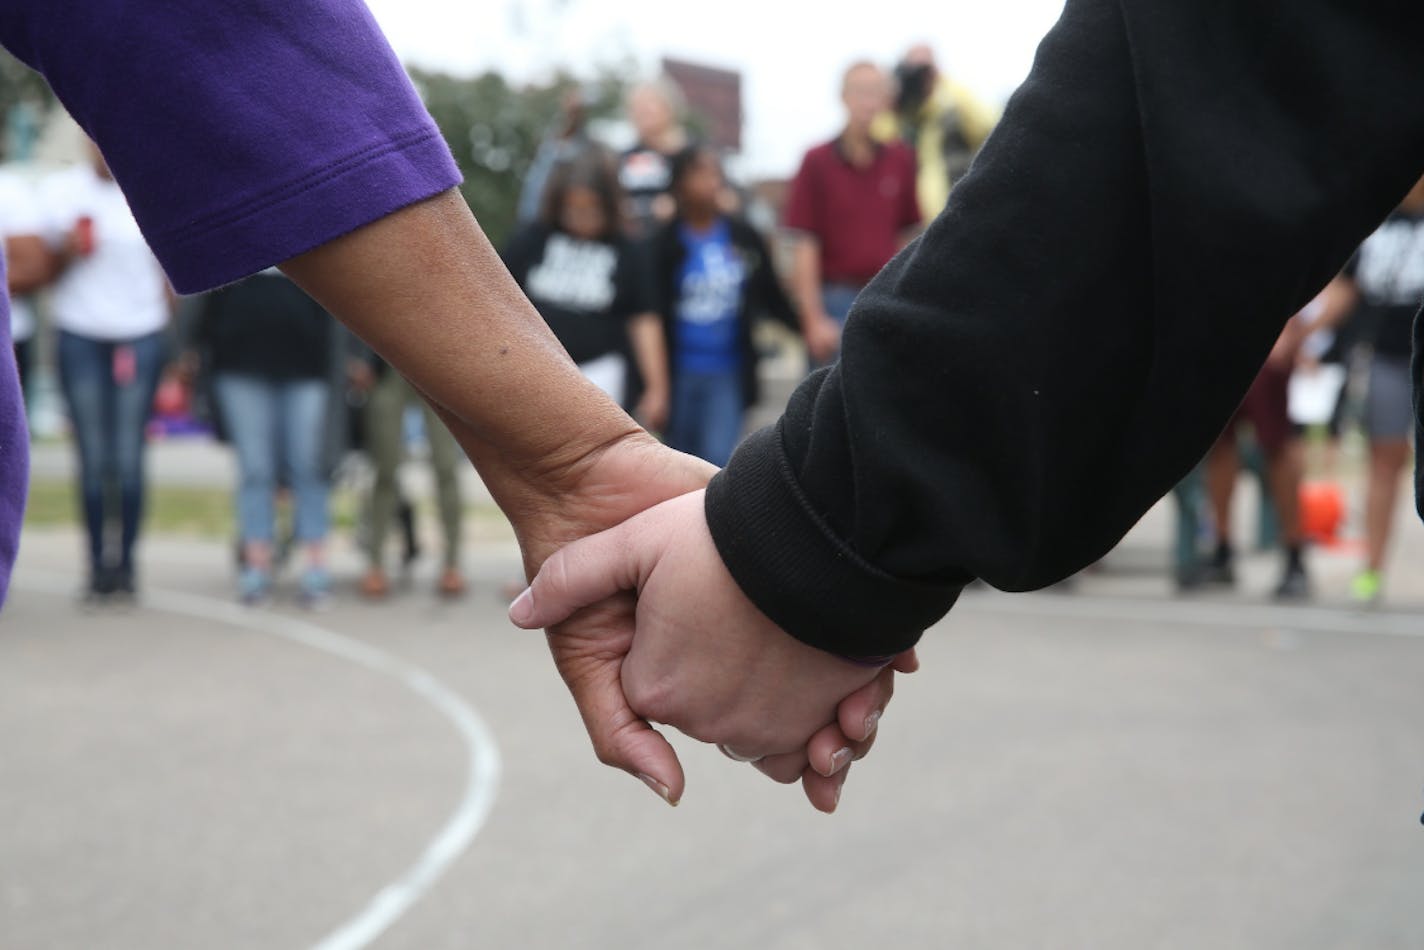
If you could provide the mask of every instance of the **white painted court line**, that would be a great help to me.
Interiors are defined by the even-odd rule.
[[[246,609],[214,598],[155,589],[144,593],[140,601],[143,608],[232,626],[285,640],[324,653],[394,679],[435,708],[455,728],[466,746],[468,764],[463,795],[455,810],[413,865],[378,892],[360,911],[315,944],[315,950],[359,950],[369,945],[428,893],[453,862],[468,847],[489,816],[496,796],[502,764],[491,731],[473,708],[425,669],[356,639],[336,633],[307,620]],[[12,588],[46,594],[72,595],[75,590],[73,577],[40,572],[19,571]]]
[[[1133,600],[1078,594],[1005,594],[998,592],[976,593],[960,601],[960,609],[998,615],[1080,620],[1104,620],[1156,625],[1285,629],[1293,631],[1366,636],[1424,637],[1424,614],[1382,611],[1250,603],[1233,604],[1176,599],[1164,600]]]

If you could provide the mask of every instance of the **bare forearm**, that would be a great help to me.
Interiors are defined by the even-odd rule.
[[[452,191],[407,208],[285,263],[283,270],[401,372],[442,412],[497,501],[518,528],[547,510],[583,464],[601,448],[638,431],[631,419],[583,378],[506,271],[457,192]]]
[[[646,388],[651,391],[665,393],[669,386],[666,338],[660,318],[654,313],[645,313],[634,318],[629,324],[629,334],[636,362]]]
[[[39,290],[56,278],[60,270],[59,256],[47,246],[42,238],[35,236],[14,236],[3,241],[6,259],[8,284],[11,294],[25,294]]]
[[[1326,287],[1323,294],[1323,309],[1310,326],[1311,330],[1316,331],[1334,329],[1341,325],[1354,310],[1358,302],[1358,289],[1354,281],[1348,277],[1337,276]]]
[[[795,241],[793,252],[792,289],[804,329],[813,316],[819,315],[825,310],[821,292],[821,263],[819,246],[815,239],[807,235],[802,235]]]

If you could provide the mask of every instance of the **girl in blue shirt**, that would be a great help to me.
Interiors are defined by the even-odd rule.
[[[742,433],[746,411],[757,399],[756,349],[752,337],[753,320],[760,315],[774,316],[795,330],[798,326],[795,311],[777,279],[765,242],[749,224],[723,212],[720,200],[725,184],[718,155],[710,146],[694,144],[672,159],[671,188],[678,212],[653,238],[654,302],[663,318],[669,344],[671,407],[666,437],[668,445],[720,465],[726,465]]]

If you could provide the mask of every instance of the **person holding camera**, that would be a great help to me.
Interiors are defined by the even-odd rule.
[[[977,98],[968,88],[939,70],[933,49],[928,44],[917,44],[908,50],[893,72],[897,88],[894,112],[885,114],[883,122],[890,128],[877,127],[878,134],[901,139],[914,150],[916,161],[916,190],[922,213],[933,217],[946,206],[952,186],[966,174],[974,157],[997,123],[997,112]]]

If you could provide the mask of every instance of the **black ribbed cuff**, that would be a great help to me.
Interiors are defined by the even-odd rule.
[[[706,515],[713,539],[727,568],[746,596],[774,622],[801,642],[847,658],[888,657],[914,646],[924,631],[953,607],[962,587],[922,584],[893,577],[861,558],[834,534],[804,496],[785,453],[778,425],[752,434],[736,452],[726,469],[711,480],[705,495]]]

